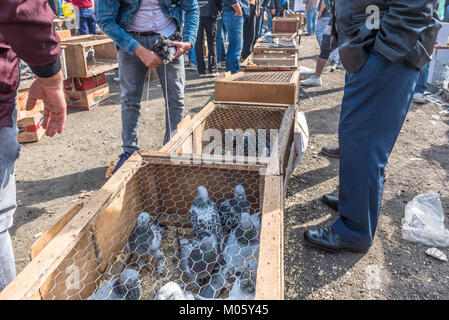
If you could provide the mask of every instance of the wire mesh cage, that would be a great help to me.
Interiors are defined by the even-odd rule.
[[[262,165],[246,166],[235,165],[173,164],[168,154],[134,154],[117,173],[94,195],[88,203],[74,210],[60,227],[42,237],[47,237],[45,244],[35,253],[32,261],[1,294],[0,298],[82,299],[121,300],[146,299],[210,299],[214,298],[255,299],[259,278],[266,279],[270,274],[263,270],[267,259],[259,259],[259,247],[265,238],[279,240],[276,244],[281,245],[279,234],[271,235],[269,227],[261,228],[262,221],[269,222],[275,213],[279,221],[280,211],[270,210],[269,206],[276,202],[280,210],[280,203],[266,195],[267,177],[260,174]],[[280,270],[280,257],[275,269]],[[266,210],[268,221],[263,220]]]
[[[291,71],[297,70],[298,66],[298,60],[296,52],[254,52],[241,64],[241,69],[246,72],[281,71]]]
[[[215,101],[258,103],[296,105],[299,76],[299,71],[278,71],[276,72],[240,72],[233,74],[229,74],[215,82]]]

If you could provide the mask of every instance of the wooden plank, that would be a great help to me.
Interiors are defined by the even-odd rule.
[[[60,39],[60,40],[64,40],[70,38],[71,36],[71,31],[67,29],[65,30],[57,30],[56,32],[58,35]]]
[[[281,177],[273,175],[271,176],[265,176],[264,183],[264,197],[262,207],[262,218],[260,242],[257,276],[255,299],[260,300],[280,300],[284,299],[283,266],[283,232],[282,217],[283,213],[281,199],[282,190]]]
[[[136,152],[131,156],[119,170],[119,171],[110,178],[101,189],[92,195],[92,200],[87,203],[72,219],[42,250],[17,276],[0,294],[0,300],[14,300],[29,299],[36,295],[37,291],[45,282],[58,268],[64,260],[67,255],[84,239],[90,236],[89,223],[97,216],[106,209],[117,194],[126,184],[138,169],[142,162],[140,155]]]
[[[72,208],[67,212],[51,227],[38,239],[32,244],[30,251],[30,259],[33,260],[42,250],[61,230],[83,207],[85,203],[79,203]]]

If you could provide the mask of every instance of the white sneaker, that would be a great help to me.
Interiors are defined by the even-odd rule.
[[[197,65],[191,62],[190,63],[190,69],[196,71],[197,69]]]
[[[421,93],[416,93],[414,94],[413,95],[412,102],[420,104],[422,104],[426,103],[426,100],[423,94]]]
[[[318,77],[314,75],[309,78],[309,79],[301,81],[300,84],[304,86],[317,87],[322,86],[322,82],[321,77]]]

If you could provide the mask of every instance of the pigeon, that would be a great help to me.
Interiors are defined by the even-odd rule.
[[[180,240],[178,230],[177,231],[177,237],[180,256],[181,269],[187,276],[191,280],[198,284],[200,280],[210,277],[219,257],[217,240],[215,235],[205,237],[200,240],[196,239],[189,240],[185,239]]]
[[[240,276],[236,279],[229,295],[229,300],[254,300],[255,296],[256,281],[257,275],[257,268],[258,264],[257,259],[254,257],[247,261]]]
[[[157,300],[195,300],[195,299],[191,292],[186,292],[184,293],[180,286],[177,283],[170,281],[160,288],[157,294],[156,299]]]
[[[88,298],[88,300],[138,300],[141,294],[140,283],[141,282],[139,273],[132,269],[125,269],[120,275],[117,279],[111,281],[103,286],[95,293]]]
[[[136,226],[129,238],[127,244],[128,250],[137,255],[138,257],[137,263],[141,269],[145,264],[145,258],[148,254],[158,260],[157,270],[160,275],[164,272],[164,255],[160,248],[162,241],[162,235],[167,229],[167,227],[159,225],[157,218],[154,221],[150,222],[150,215],[146,212],[142,212],[138,217]]]
[[[238,225],[229,236],[226,242],[226,245],[221,257],[217,272],[212,275],[208,284],[201,289],[200,296],[207,298],[216,298],[221,293],[222,289],[235,281],[238,275],[243,273],[250,260],[257,259],[258,255],[260,238],[260,231],[261,225],[260,220],[261,212],[251,215],[247,212],[243,212]]]
[[[250,204],[247,199],[245,190],[242,185],[237,185],[234,189],[232,199],[228,199],[220,203],[219,208],[219,212],[222,224],[225,232],[229,232],[233,228],[238,225],[241,217],[242,212],[249,212],[250,208]]]
[[[221,249],[222,249],[223,243],[222,225],[220,216],[218,210],[217,205],[209,198],[207,190],[204,186],[198,186],[198,193],[192,204],[190,211],[190,220],[197,240],[201,240],[202,238],[215,236]]]

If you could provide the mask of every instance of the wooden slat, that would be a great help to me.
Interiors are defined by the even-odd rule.
[[[100,190],[93,194],[92,197],[96,201],[89,201],[72,219],[42,250],[17,276],[0,294],[0,300],[30,299],[31,297],[35,296],[39,289],[45,282],[58,268],[64,260],[67,255],[79,244],[81,240],[89,235],[89,223],[97,216],[106,209],[114,198],[122,189],[138,169],[141,164],[141,156],[136,152],[129,158],[116,174],[111,177]]]
[[[282,300],[284,296],[283,269],[283,231],[282,218],[283,212],[282,207],[281,194],[283,194],[281,180],[280,176],[272,175],[274,176],[265,176],[264,189],[264,198],[262,208],[262,219],[258,265],[255,300]]]
[[[38,239],[32,244],[30,251],[30,259],[33,260],[42,250],[67,224],[83,207],[85,203],[80,203],[76,205],[66,213],[51,227]]]

